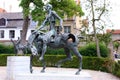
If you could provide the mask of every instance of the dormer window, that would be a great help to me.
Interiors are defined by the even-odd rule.
[[[2,18],[0,20],[0,26],[5,26],[6,24],[6,19]]]

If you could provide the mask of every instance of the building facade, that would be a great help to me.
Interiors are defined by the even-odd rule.
[[[20,12],[16,12],[18,13],[0,13],[0,42],[6,42],[10,41],[11,37],[13,40],[17,40],[19,36],[20,37],[21,37],[23,22],[23,14]],[[82,22],[80,18],[79,17],[75,17],[75,16],[71,18],[64,18],[63,22],[64,30],[63,28],[63,33],[68,33],[79,34],[79,30],[76,29],[79,29],[82,24],[80,23]],[[30,23],[27,34],[26,41],[33,30],[34,31],[37,25],[37,23],[33,21],[31,20],[33,19],[30,19]]]
[[[23,15],[20,11],[20,13],[0,13],[0,42],[5,42],[10,41],[11,37],[13,40],[17,40],[19,36],[20,37],[21,37],[23,22]],[[29,39],[28,38],[31,33],[35,28],[36,27],[36,23],[30,19],[30,23],[29,28],[27,34],[27,38],[25,39]]]
[[[107,29],[106,31],[107,33],[111,33],[112,35],[111,34],[112,41],[120,41],[120,30],[119,29],[113,30]]]

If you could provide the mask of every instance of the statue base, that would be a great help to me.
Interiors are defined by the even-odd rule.
[[[26,73],[18,74],[16,75],[14,80],[92,80],[92,78],[90,74],[86,72],[82,71],[81,71],[79,75],[75,75],[75,71],[78,69],[74,70],[69,70],[67,67],[66,69],[60,68],[49,68],[49,70],[47,70],[47,68],[45,73],[41,73],[40,70],[39,68],[39,70],[35,70],[35,68],[32,74],[31,73],[27,73],[26,75]]]
[[[7,80],[15,80],[15,77],[16,75],[21,73],[22,75],[23,73],[26,74],[30,73],[30,57],[28,56],[8,56],[7,59]]]

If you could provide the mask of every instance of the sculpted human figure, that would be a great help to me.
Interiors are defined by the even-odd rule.
[[[61,18],[61,17],[58,16],[55,11],[52,10],[52,5],[48,4],[47,3],[44,7],[44,8],[47,13],[46,18],[42,24],[39,28],[39,29],[35,31],[35,32],[40,30],[45,27],[45,24],[48,23],[49,23],[49,27],[50,27],[48,32],[46,34],[45,32],[46,35],[44,36],[48,38],[49,39],[50,39],[51,42],[54,42],[54,38],[57,34],[57,32],[55,28],[56,23],[56,19],[60,20],[59,25],[60,23],[59,31],[58,32],[62,31],[63,27],[62,25],[63,21]]]
[[[44,44],[43,47],[43,48],[46,48],[46,42],[49,41],[53,43],[55,40],[55,35],[56,37],[58,33],[57,32],[55,28],[56,23],[56,19],[60,20],[59,21],[60,26],[58,32],[62,31],[63,27],[62,25],[63,21],[61,18],[61,17],[58,16],[55,11],[52,10],[52,5],[48,4],[47,3],[44,7],[44,8],[47,13],[45,20],[43,22],[39,28],[32,33],[28,40],[29,44],[29,48],[30,47],[32,52],[35,54],[37,54],[36,50],[37,51],[37,49],[35,48],[36,47],[32,45],[32,44],[35,39],[37,35],[38,33],[39,35],[39,31],[46,26],[46,23],[49,23],[49,31],[45,33],[45,35],[40,38],[42,39]],[[46,49],[42,49],[44,50]]]

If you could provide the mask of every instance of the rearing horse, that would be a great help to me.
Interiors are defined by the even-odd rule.
[[[32,62],[33,56],[38,55],[38,51],[42,53],[40,53],[41,55],[39,59],[42,63],[43,65],[43,70],[42,68],[41,72],[45,72],[46,65],[44,60],[44,56],[46,51],[47,46],[48,46],[54,49],[59,48],[63,48],[67,57],[66,58],[59,61],[58,61],[57,65],[58,67],[64,62],[69,61],[67,60],[72,60],[72,57],[70,51],[72,51],[76,56],[79,60],[79,67],[77,72],[75,73],[76,75],[79,74],[82,68],[82,57],[78,50],[77,46],[79,42],[79,41],[78,37],[73,34],[69,33],[62,34],[58,34],[55,38],[55,42],[51,43],[50,39],[45,36],[49,35],[50,34],[46,34],[42,32],[38,32],[40,33],[32,33],[29,38],[28,41],[28,43],[32,52],[31,59],[31,64],[30,68],[31,72],[33,71],[32,68]],[[30,42],[33,37],[35,37],[33,43],[30,43]]]

